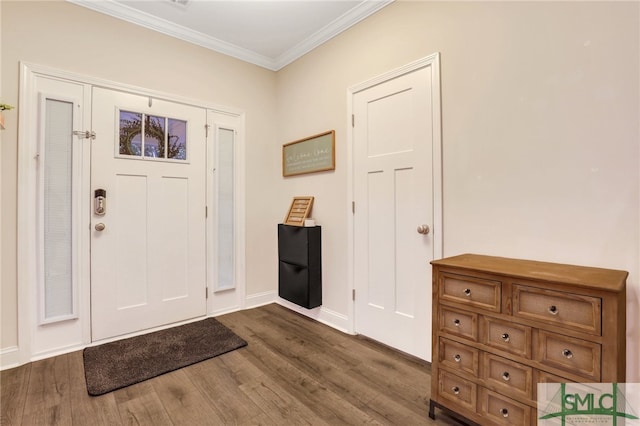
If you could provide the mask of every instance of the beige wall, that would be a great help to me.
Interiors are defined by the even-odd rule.
[[[2,1],[2,102],[17,105],[18,93],[19,60],[98,78],[124,83],[202,101],[206,104],[222,105],[242,110],[246,113],[247,180],[247,231],[260,238],[273,238],[262,222],[261,204],[270,202],[264,187],[273,187],[277,182],[278,158],[269,159],[264,149],[275,143],[275,73],[267,70],[86,9],[63,1]],[[2,288],[1,349],[16,345],[16,281],[17,110],[7,116],[7,130],[2,132]],[[276,262],[276,255],[264,256],[263,247],[247,244],[248,294],[273,290],[277,279],[271,270],[265,271],[265,265]]]
[[[629,271],[628,294],[628,378],[640,382],[640,325],[639,132],[639,39],[640,3],[549,2],[396,2],[277,73],[279,144],[328,129],[336,129],[337,169],[332,173],[283,180],[279,205],[295,193],[315,195],[314,215],[323,226],[324,306],[341,313],[348,313],[346,226],[350,207],[347,192],[347,114],[346,89],[354,84],[440,51],[443,143],[444,256],[468,252],[615,268]]]
[[[247,113],[247,295],[273,291],[277,288],[276,224],[281,222],[293,195],[315,195],[314,216],[323,227],[324,308],[346,317],[350,309],[346,238],[349,203],[347,183],[347,87],[436,52],[441,52],[444,206],[444,255],[471,252],[617,268],[630,271],[628,298],[628,381],[640,381],[640,309],[640,263],[639,40],[640,12],[639,3],[515,2],[396,2],[275,74],[69,4],[2,1],[2,101],[16,103],[18,59],[244,109]],[[15,336],[15,253],[16,143],[15,120],[3,135],[2,152],[2,347],[7,347]],[[285,179],[281,177],[281,144],[330,129],[336,129],[336,171]]]

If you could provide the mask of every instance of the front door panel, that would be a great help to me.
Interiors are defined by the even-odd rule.
[[[92,146],[92,189],[94,195],[104,195],[103,212],[93,203],[91,225],[92,337],[95,341],[206,315],[205,212],[206,110],[198,108],[102,88],[93,88],[92,127],[97,137]]]

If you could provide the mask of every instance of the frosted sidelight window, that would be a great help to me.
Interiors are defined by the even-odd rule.
[[[41,181],[43,206],[42,247],[42,266],[44,291],[42,322],[49,322],[75,316],[72,256],[72,213],[73,197],[72,193],[73,155],[73,103],[50,99],[46,99],[44,107],[43,152],[43,163]]]
[[[218,265],[217,272],[217,283],[216,290],[223,290],[235,288],[234,259],[234,178],[234,148],[235,130],[219,128],[217,136],[217,205],[218,209],[217,220],[217,261]]]

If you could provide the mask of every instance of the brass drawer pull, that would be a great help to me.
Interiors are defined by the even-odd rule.
[[[507,408],[503,408],[500,410],[500,414],[504,417],[507,418],[508,416],[508,410]]]
[[[558,308],[554,305],[550,305],[548,309],[548,312],[553,315],[557,315],[559,312]]]
[[[458,319],[455,319],[453,320],[454,326],[459,327],[461,323],[462,322]]]
[[[460,391],[459,387],[455,386],[453,387],[452,388],[452,392],[456,395],[457,395],[461,392]]]
[[[573,358],[573,354],[571,350],[567,349],[565,349],[562,351],[562,355],[566,358],[569,359]]]
[[[510,379],[510,373],[506,371],[502,373],[502,376],[501,376],[504,381],[509,381]]]
[[[504,342],[508,342],[510,341],[510,337],[508,333],[504,333],[501,335],[501,339],[502,338]]]
[[[463,290],[463,292],[465,296],[470,297],[471,295],[471,289],[467,288]]]
[[[455,354],[453,358],[455,362],[461,362],[461,356],[459,354]]]

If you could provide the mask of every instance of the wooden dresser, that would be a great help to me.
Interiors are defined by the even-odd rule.
[[[623,271],[467,254],[433,261],[433,329],[432,380],[429,416],[434,420],[436,406],[469,423],[485,425],[535,425],[537,416],[537,382],[625,382],[626,280],[628,273]]]

